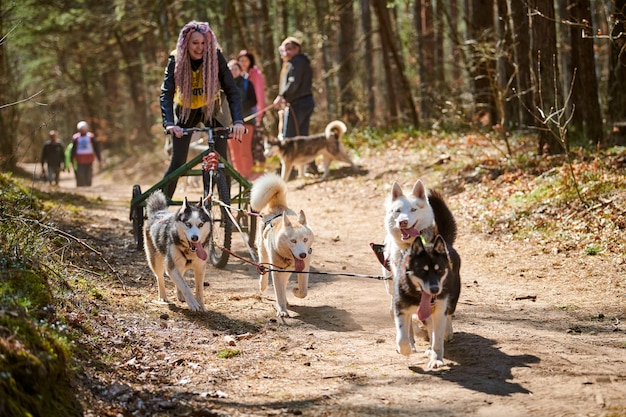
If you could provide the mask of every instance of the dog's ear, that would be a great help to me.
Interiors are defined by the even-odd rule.
[[[404,195],[402,189],[398,183],[396,182],[395,181],[392,185],[391,198],[392,201],[394,201],[400,197],[401,197]]]
[[[421,236],[416,236],[411,246],[411,252],[416,255],[418,255],[425,251],[425,245],[423,241]]]
[[[437,235],[434,241],[434,245],[433,247],[436,252],[443,255],[447,255],[447,249],[446,244],[442,236],[441,235]]]
[[[184,199],[181,209],[182,211],[183,209],[183,211],[187,209],[189,205],[188,206],[188,201],[186,196],[185,195]]]
[[[412,192],[413,195],[418,198],[422,199],[426,199],[426,193],[425,188],[421,180],[419,178],[414,185]]]
[[[292,225],[291,221],[287,215],[287,212],[285,211],[284,210],[282,215],[283,219],[283,227],[292,227]]]
[[[300,210],[298,218],[299,223],[303,225],[306,225],[306,218],[305,214],[303,210]]]

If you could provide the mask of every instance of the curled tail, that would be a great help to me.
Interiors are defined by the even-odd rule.
[[[286,184],[278,174],[270,173],[262,176],[255,181],[252,187],[250,195],[250,205],[252,209],[257,212],[261,212],[268,205],[270,209],[270,211],[275,207],[287,207],[286,197],[287,189]]]
[[[347,130],[347,126],[340,120],[336,120],[331,122],[326,126],[325,130],[325,134],[327,141],[327,148],[338,157],[337,159],[350,164],[354,167],[353,163],[348,156],[344,153],[341,141],[342,137]]]
[[[452,213],[439,192],[430,190],[428,192],[428,199],[433,211],[438,232],[449,246],[453,246],[457,235],[457,229],[456,222]]]
[[[341,120],[336,120],[331,122],[326,126],[325,131],[325,135],[327,139],[329,139],[334,136],[334,139],[340,140],[343,135],[347,130],[347,126]]]
[[[150,217],[155,213],[159,211],[166,210],[168,209],[167,200],[165,196],[161,190],[157,190],[149,196],[146,202],[146,206],[147,216]]]

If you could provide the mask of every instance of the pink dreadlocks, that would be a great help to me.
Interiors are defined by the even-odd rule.
[[[203,91],[202,96],[204,105],[202,109],[203,118],[205,123],[213,116],[214,105],[216,96],[219,92],[218,69],[217,46],[217,41],[207,22],[201,22],[191,21],[182,28],[179,35],[176,51],[176,62],[174,74],[175,84],[178,88],[182,101],[182,105],[180,117],[182,121],[187,121],[191,113],[192,93],[192,72],[190,59],[188,55],[188,45],[192,32],[196,31],[203,35],[205,44],[202,68]]]

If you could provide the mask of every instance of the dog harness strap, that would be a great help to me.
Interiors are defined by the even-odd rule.
[[[270,226],[274,226],[271,223],[273,220],[282,215],[280,214],[275,214],[271,216],[270,216],[267,218],[266,219],[263,215],[264,221],[264,227]]]

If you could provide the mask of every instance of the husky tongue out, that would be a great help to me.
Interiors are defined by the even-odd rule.
[[[419,235],[419,231],[414,228],[406,228],[404,229],[400,229],[401,231],[401,236],[402,240],[407,240],[413,237],[417,237]]]
[[[428,319],[432,313],[431,304],[432,296],[423,291],[422,290],[420,304],[417,311],[417,315],[418,319],[423,321]]]
[[[199,258],[203,261],[207,259],[207,254],[200,242],[196,242],[192,243],[192,245],[193,250],[194,250]]]
[[[305,261],[299,258],[294,258],[294,266],[296,271],[303,271],[305,266]]]

